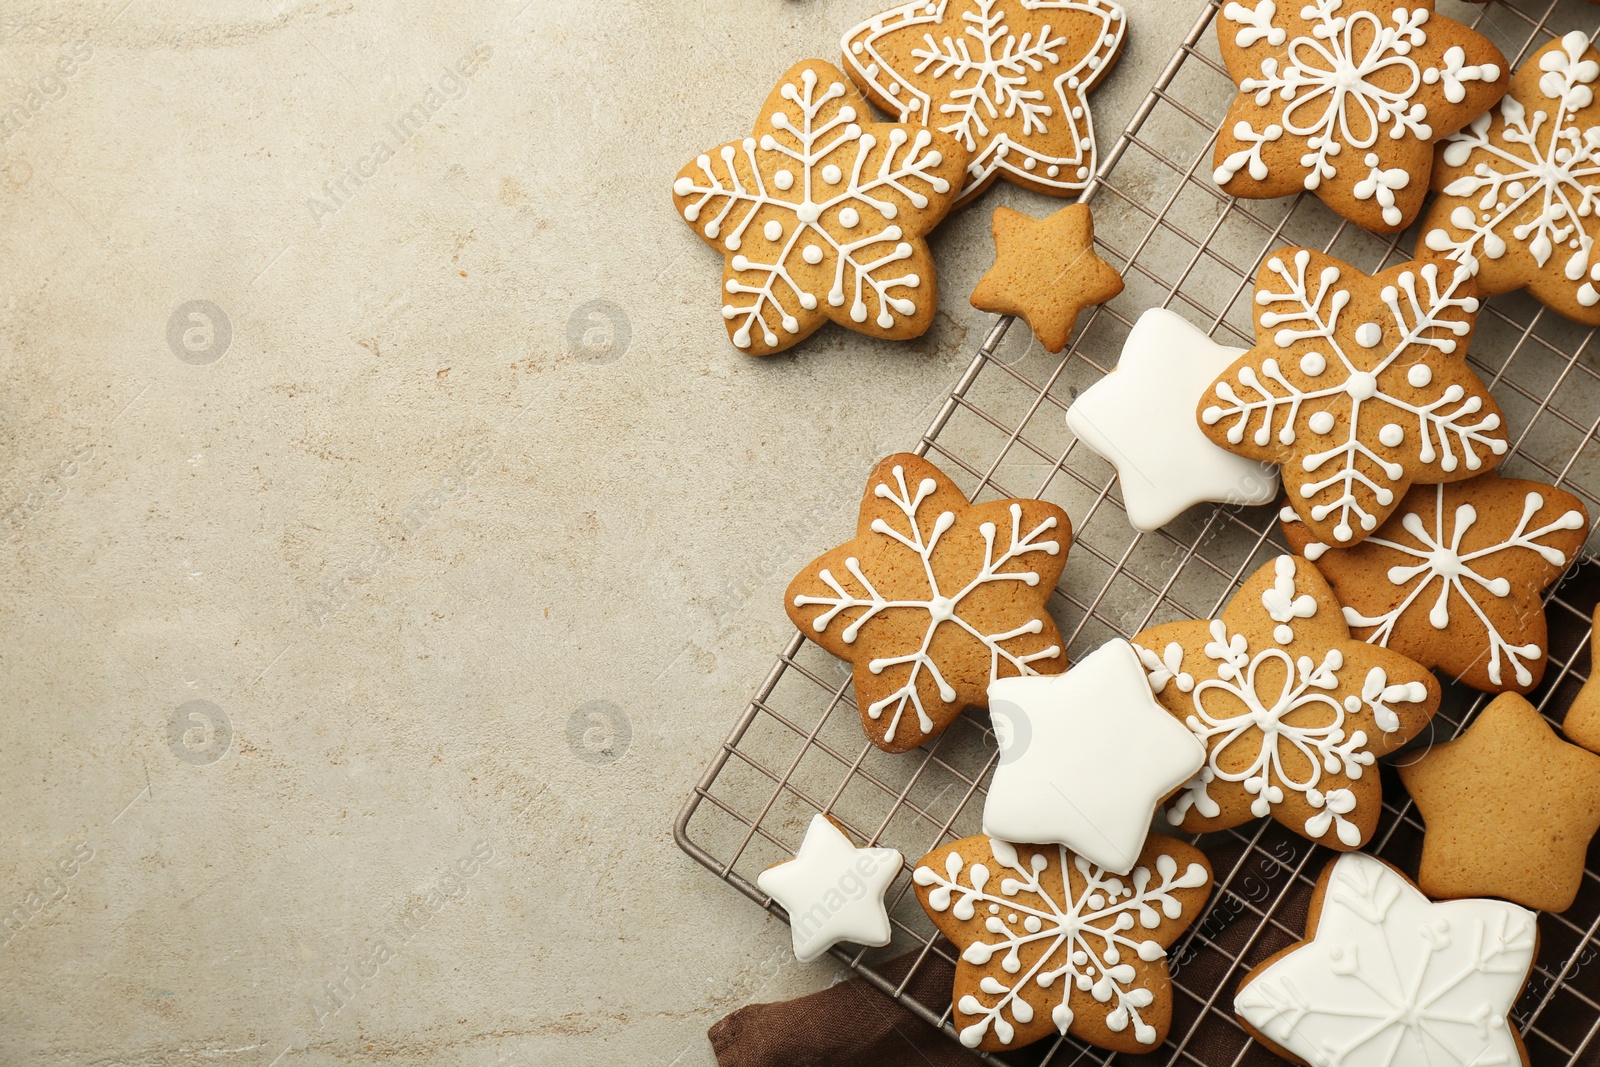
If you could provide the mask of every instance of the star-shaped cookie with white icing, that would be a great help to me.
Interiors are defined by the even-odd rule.
[[[983,833],[1006,840],[1061,844],[1110,873],[1126,875],[1137,861],[1157,806],[1196,775],[1207,755],[1192,733],[1155,702],[1138,655],[1126,641],[1114,638],[1060,676],[1001,678],[989,687],[989,705],[999,743],[998,764],[984,803]]]
[[[963,203],[981,192],[997,176],[1049,195],[1070,196],[1085,188],[1095,169],[1095,138],[1086,95],[1109,71],[1121,48],[1126,22],[1122,9],[1108,0],[911,0],[870,18],[845,33],[842,44],[847,73],[878,107],[905,122],[919,124],[955,136],[971,156],[960,195]]]
[[[1504,95],[1508,81],[1507,60],[1487,37],[1433,11],[1434,0],[1229,0],[1216,20],[1223,60],[1240,91],[1221,126],[1216,143],[1214,180],[1230,195],[1269,199],[1309,190],[1350,221],[1379,233],[1400,232],[1417,216],[1427,191],[1436,141],[1464,127]]]
[[[1539,947],[1536,915],[1516,905],[1482,898],[1432,903],[1409,880],[1381,860],[1362,852],[1337,857],[1324,871],[1313,895],[1306,939],[1273,956],[1247,974],[1234,1001],[1234,1011],[1249,1032],[1276,1054],[1302,1064],[1337,1064],[1341,1067],[1470,1067],[1526,1065],[1528,1057],[1508,1016],[1530,974]]]
[[[1082,443],[1116,467],[1128,520],[1139,531],[1154,531],[1201,502],[1259,505],[1274,499],[1279,481],[1273,466],[1232,454],[1208,440],[1195,421],[1194,410],[1215,379],[1246,351],[1217,344],[1177,313],[1157,307],[1143,312],[1127,338],[1116,368],[1078,396],[1065,415],[1069,427]]]
[[[827,817],[820,813],[813,816],[796,858],[763,870],[757,877],[758,887],[788,911],[795,956],[802,962],[812,962],[841,940],[878,948],[891,941],[891,928],[884,905],[884,895],[902,866],[902,854],[895,849],[859,848]]]

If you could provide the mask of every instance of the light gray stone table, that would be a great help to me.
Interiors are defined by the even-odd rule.
[[[1005,186],[937,232],[941,314],[920,342],[877,344],[830,326],[791,355],[756,361],[729,346],[717,308],[721,265],[672,211],[670,177],[695,153],[746,131],[775,78],[799,57],[835,55],[839,33],[886,0],[568,3],[546,0],[469,3],[12,0],[0,15],[0,108],[22,105],[0,132],[1,612],[0,891],[12,918],[0,938],[0,1061],[9,1064],[709,1064],[705,1027],[741,1003],[799,995],[837,979],[837,967],[793,963],[786,929],[682,855],[671,840],[672,818],[789,630],[779,598],[792,572],[851,528],[860,482],[875,456],[913,444],[991,321],[965,302],[992,255],[987,216],[1000,203],[1043,215],[1055,202]],[[1198,1],[1126,0],[1132,28],[1122,63],[1093,103],[1109,146],[1198,12]]]

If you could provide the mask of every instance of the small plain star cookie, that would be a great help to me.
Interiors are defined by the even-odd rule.
[[[1585,860],[1590,841],[1600,827],[1600,757],[1561,740],[1534,707],[1514,692],[1497,697],[1460,738],[1434,746],[1398,771],[1426,824],[1418,885],[1435,899],[1494,895],[1541,911],[1561,912],[1572,906],[1584,877]]]
[[[722,313],[732,344],[749,354],[766,355],[786,350],[830,320],[862,333],[889,339],[909,339],[925,333],[936,311],[937,297],[933,260],[924,238],[955,203],[967,156],[951,135],[905,124],[872,122],[867,102],[837,68],[821,60],[805,60],[786,72],[763,106],[752,134],[699,155],[680,171],[673,185],[674,203],[687,224],[725,258]]]
[[[1111,300],[1123,290],[1122,276],[1094,251],[1093,218],[1087,205],[1073,204],[1041,220],[1004,207],[996,208],[991,221],[996,250],[996,262],[980,280],[969,300],[980,311],[1021,316],[1047,351],[1058,352],[1066,347],[1079,314],[1084,308]]]
[[[1059,632],[1047,609],[1071,542],[1071,522],[1063,510],[1047,502],[1017,498],[970,505],[959,488],[931,462],[903,452],[880,461],[867,482],[855,538],[818,557],[791,582],[784,599],[790,619],[803,634],[834,655],[853,664],[855,698],[868,739],[887,752],[905,752],[938,736],[968,705],[986,707],[988,687],[997,679],[1015,675],[1056,674],[1068,667]]]

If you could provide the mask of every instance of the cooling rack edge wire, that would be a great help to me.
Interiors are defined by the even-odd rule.
[[[847,675],[826,677],[804,661],[806,642],[797,632],[779,654],[676,818],[674,838],[687,854],[759,905],[785,916],[737,867],[754,843],[788,853],[798,844],[765,825],[783,800],[831,813],[847,789],[864,782],[887,798],[887,810],[848,828],[860,839],[902,849],[908,862],[889,897],[896,939],[887,951],[835,946],[832,956],[954,1040],[946,987],[930,1005],[913,994],[916,979],[955,964],[954,950],[927,927],[909,924],[921,911],[908,893],[910,864],[924,852],[893,836],[895,819],[908,813],[935,829],[934,844],[962,834],[953,827],[981,798],[996,750],[976,770],[959,767],[942,740],[905,756],[903,781],[891,781],[868,766],[870,743],[854,756],[822,734],[836,711],[855,722]],[[1233,200],[1211,184],[1209,161],[1218,123],[1197,113],[1172,90],[1193,63],[1204,76],[1226,73],[1204,49],[1225,0],[1209,0],[1102,163],[1081,198],[1088,202],[1108,194],[1145,228],[1130,241],[1099,233],[1100,253],[1140,284],[1146,305],[1178,308],[1221,339],[1248,346],[1250,337],[1228,314],[1247,293],[1258,261],[1312,223],[1324,226],[1323,248],[1364,241],[1376,268],[1409,258],[1398,247],[1410,234],[1378,239],[1339,220],[1306,194],[1285,203]],[[1311,886],[1331,855],[1262,821],[1201,839],[1217,871],[1208,905],[1172,949],[1175,1014],[1167,1042],[1136,1062],[1211,1065],[1281,1063],[1250,1040],[1231,1015],[1231,993],[1247,967],[1299,938]],[[1055,453],[1029,438],[1036,416],[1060,421],[1069,368],[1097,377],[1109,369],[1083,348],[1098,326],[1127,329],[1132,321],[1115,303],[1087,312],[1068,351],[1037,380],[997,355],[1014,320],[998,318],[913,450],[968,481],[973,495],[1042,496],[1061,477],[1079,494],[1070,512],[1081,531],[1102,511],[1123,523],[1110,476],[1091,477],[1069,465],[1074,443]],[[1487,301],[1479,323],[1492,319],[1508,353],[1499,365],[1483,363],[1476,342],[1469,358],[1497,395],[1511,394],[1512,454],[1535,476],[1576,492],[1600,516],[1600,373],[1588,365],[1595,332],[1573,328],[1525,299]],[[1113,549],[1077,542],[1100,566],[1099,589],[1058,588],[1065,642],[1077,656],[1112,633],[1131,636],[1173,603],[1189,567],[1211,580],[1204,601],[1187,592],[1186,611],[1217,611],[1276,544],[1271,510],[1218,508],[1182,529],[1139,535]],[[1591,860],[1578,905],[1563,916],[1542,915],[1540,960],[1514,1016],[1535,1066],[1600,1064],[1600,963],[1600,879]],[[1588,672],[1589,614],[1600,594],[1600,568],[1592,552],[1548,597],[1551,637],[1546,679],[1530,698],[1555,719]],[[1578,0],[1552,0],[1533,14],[1513,1],[1449,12],[1495,38],[1515,66],[1536,46],[1576,24],[1592,31],[1597,11]],[[1368,850],[1413,869],[1422,823],[1403,791],[1386,789],[1383,821]],[[1002,1056],[977,1054],[985,1063],[1047,1065],[1134,1061],[1062,1037]],[[1197,296],[1203,272],[1231,256],[1211,246],[1234,222],[1262,235],[1254,262],[1226,264],[1232,298]],[[1146,202],[1113,180],[1131,150],[1178,180],[1170,194]],[[1144,131],[1159,109],[1204,128],[1196,150],[1177,160]],[[791,759],[770,767],[741,744],[768,719],[794,734],[799,746]],[[1469,724],[1489,698],[1452,685],[1435,734],[1423,743],[1443,741]],[[984,425],[1003,441],[976,460],[940,439],[957,418]],[[1000,485],[1001,470],[1015,450],[1050,468],[1035,493],[1010,492]],[[814,726],[792,720],[774,700],[781,687],[797,677],[823,708]],[[803,760],[819,752],[844,767],[844,778],[828,796],[798,779]],[[690,825],[704,809],[731,823],[738,844],[725,849],[696,840]],[[733,769],[758,779],[764,792],[744,807],[716,790]],[[992,377],[1022,396],[1001,418],[972,393]],[[1172,221],[1175,211],[1192,223],[1196,196],[1215,200],[1216,219],[1200,237]],[[1148,604],[1133,616],[1107,617],[1114,587],[1131,584]],[[934,779],[959,795],[946,817],[914,792]],[[1174,278],[1163,275],[1174,240],[1189,258]],[[1560,406],[1578,390],[1594,418],[1575,418]],[[1143,553],[1154,544],[1169,564],[1147,577]],[[991,741],[984,715],[961,718],[968,732]],[[885,959],[909,952],[910,968],[892,975],[880,968]],[[1522,381],[1531,367],[1554,377],[1547,390]],[[1543,445],[1535,429],[1554,434],[1559,447]],[[1210,545],[1229,547],[1220,560],[1205,555]]]

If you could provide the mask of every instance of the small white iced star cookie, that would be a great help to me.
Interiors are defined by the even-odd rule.
[[[902,865],[902,854],[895,849],[858,847],[823,814],[814,815],[796,858],[763,870],[756,879],[759,888],[783,906],[789,915],[795,955],[800,962],[812,962],[841,940],[872,947],[880,947],[890,943],[891,931],[883,897]]]
[[[1323,873],[1313,897],[1307,939],[1273,956],[1246,976],[1234,1001],[1235,1012],[1248,1030],[1277,1054],[1303,1064],[1337,1064],[1343,1067],[1394,1067],[1417,1064],[1445,1067],[1527,1064],[1527,1056],[1507,1018],[1525,984],[1538,950],[1536,915],[1516,905],[1484,898],[1431,903],[1411,882],[1382,861],[1360,852],[1340,856]]]
[[[1114,638],[1062,675],[1003,678],[989,686],[989,705],[1001,751],[983,813],[983,833],[1006,840],[1060,844],[1112,874],[1127,875],[1143,849],[1156,808],[1199,772],[1207,753],[1192,732],[1156,702],[1137,653],[1127,641]]]
[[[1067,424],[1081,442],[1116,467],[1129,524],[1146,532],[1161,528],[1191,506],[1204,502],[1257,505],[1273,501],[1278,491],[1277,471],[1269,465],[1229,453],[1210,441],[1195,422],[1194,411],[1211,385],[1246,350],[1219,345],[1170,309],[1145,310],[1129,335],[1116,368],[1078,397],[1066,414]]]

